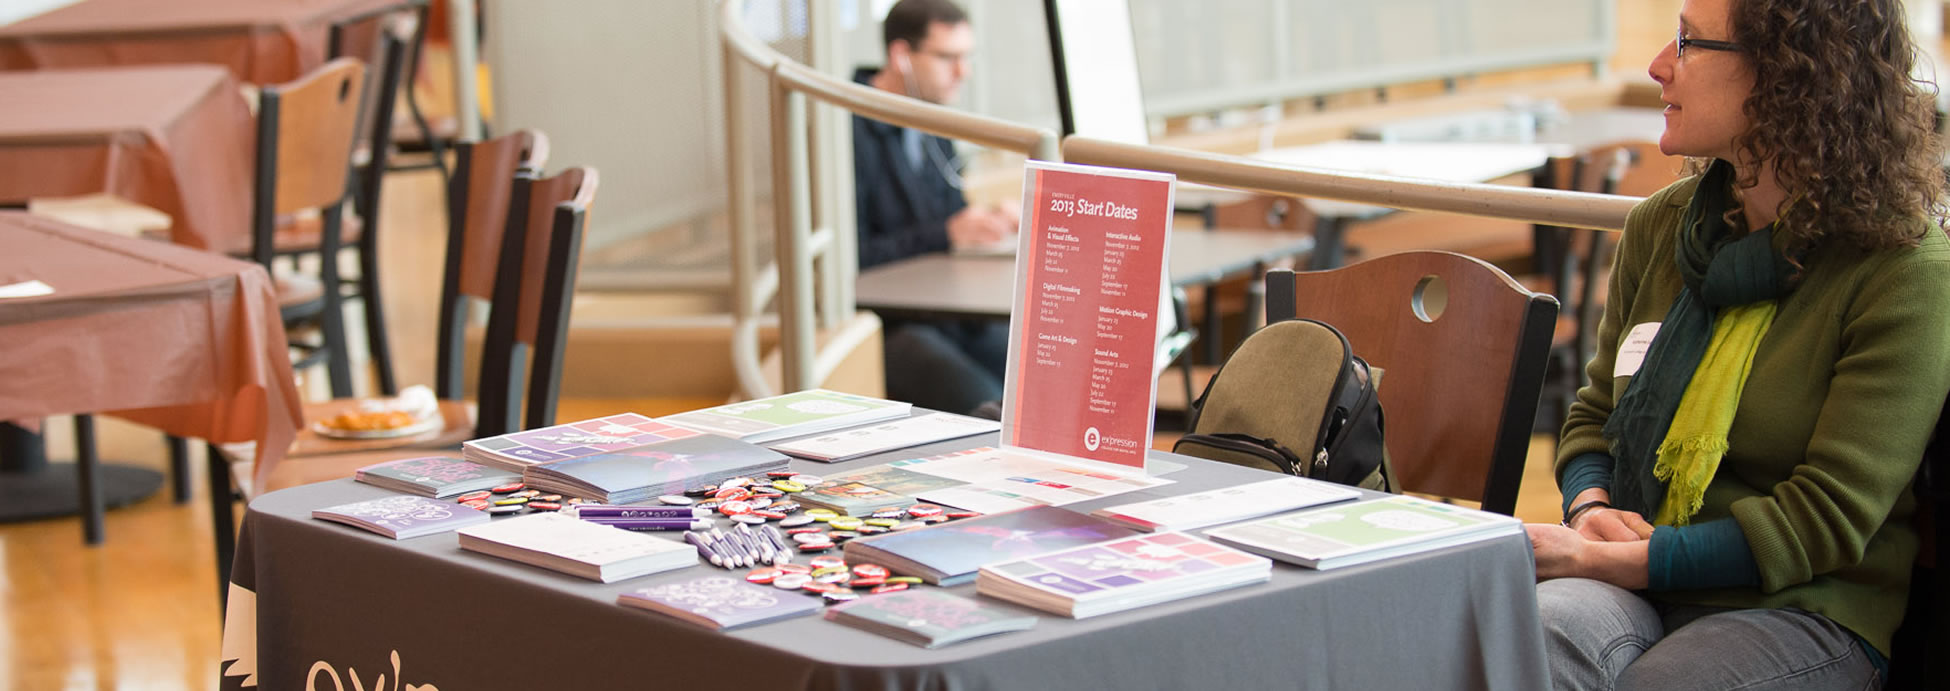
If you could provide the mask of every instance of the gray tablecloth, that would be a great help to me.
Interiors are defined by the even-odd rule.
[[[223,688],[312,689],[385,689],[687,688],[838,689],[1262,689],[1547,688],[1529,545],[1519,535],[1324,573],[1276,563],[1271,582],[1085,620],[1045,615],[1033,630],[927,650],[811,616],[720,633],[614,603],[618,594],[659,582],[689,579],[717,570],[707,564],[606,585],[461,550],[453,533],[399,541],[307,517],[311,509],[381,496],[387,491],[344,480],[273,492],[252,502],[244,523],[224,647]],[[1188,465],[1166,487],[1071,506],[1079,510],[1266,479],[1267,473],[1173,456]],[[794,461],[795,470],[826,475],[895,459],[886,456],[833,465]],[[897,452],[895,458],[939,453],[993,440],[991,435]],[[952,589],[973,598],[973,584]]]

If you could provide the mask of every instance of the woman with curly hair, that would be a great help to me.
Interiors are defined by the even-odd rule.
[[[1916,54],[1898,0],[1686,0],[1677,36],[1649,66],[1666,106],[1661,151],[1689,157],[1694,174],[1645,199],[1630,213],[1618,251],[1597,351],[1563,431],[1555,473],[1566,500],[1564,525],[1529,525],[1553,682],[1565,688],[1876,688],[1887,676],[1887,652],[1902,615],[1917,545],[1910,484],[1950,387],[1950,243],[1941,227],[1944,185],[1929,93],[1909,75]]]

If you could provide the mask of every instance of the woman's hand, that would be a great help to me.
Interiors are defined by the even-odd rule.
[[[1532,545],[1536,564],[1537,580],[1542,581],[1558,578],[1583,576],[1580,563],[1589,541],[1577,531],[1559,525],[1543,524],[1526,524],[1525,528]]]
[[[1609,507],[1601,507],[1583,511],[1570,525],[1578,534],[1589,540],[1605,542],[1624,542],[1648,540],[1653,532],[1653,526],[1638,513]]]
[[[1588,540],[1576,530],[1552,524],[1526,524],[1525,529],[1532,543],[1538,581],[1569,577],[1590,578],[1633,590],[1647,588],[1648,574],[1647,567],[1648,541],[1614,542]]]

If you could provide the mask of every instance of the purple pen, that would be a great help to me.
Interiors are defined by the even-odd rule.
[[[754,565],[756,561],[738,540],[714,526],[711,530],[712,536],[730,553],[738,558],[738,562],[741,567]]]
[[[739,560],[708,532],[699,532],[698,535],[718,558],[721,567],[729,569],[739,567]]]
[[[754,546],[756,554],[760,560],[767,564],[772,564],[775,560],[776,553],[769,540],[761,536],[745,524],[738,524],[735,529],[741,538]]]
[[[662,507],[598,505],[578,505],[574,513],[581,518],[707,518],[712,515],[711,510],[680,506]]]
[[[688,531],[684,533],[684,540],[696,548],[700,557],[715,566],[724,566],[721,558],[710,550],[708,545],[699,533]]]

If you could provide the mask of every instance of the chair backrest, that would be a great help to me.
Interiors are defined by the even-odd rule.
[[[348,193],[348,179],[366,69],[358,59],[337,58],[292,82],[264,87],[260,93],[255,182],[253,193],[253,259],[268,266],[271,260],[276,216],[314,207],[334,215]],[[325,238],[335,244],[335,229]]]
[[[411,73],[409,68],[417,65],[420,43],[428,9],[428,0],[408,0],[337,19],[331,24],[327,43],[328,57],[355,57],[375,67],[375,78],[369,81],[357,131],[359,140],[369,148],[370,156],[366,165],[383,171],[385,158],[390,145],[394,110],[404,75]]]
[[[464,382],[464,340],[470,300],[493,300],[503,241],[514,196],[514,182],[518,172],[541,170],[548,158],[547,138],[538,131],[523,130],[485,141],[460,145],[457,151],[456,171],[448,183],[449,230],[440,302],[436,366],[436,395],[444,399],[461,399]]]
[[[553,177],[538,179],[531,171],[518,174],[503,239],[492,309],[487,328],[479,388],[477,433],[492,435],[553,424],[583,225],[597,187],[598,176],[593,168],[570,168]],[[525,391],[521,371],[523,362],[529,362]]]
[[[1529,292],[1499,269],[1479,259],[1449,252],[1418,251],[1389,255],[1325,272],[1270,271],[1266,280],[1267,323],[1304,316],[1333,325],[1347,337],[1355,353],[1385,372],[1377,391],[1386,417],[1386,441],[1391,466],[1402,490],[1482,502],[1483,509],[1505,514],[1513,513],[1550,349],[1558,304],[1553,296]]]

